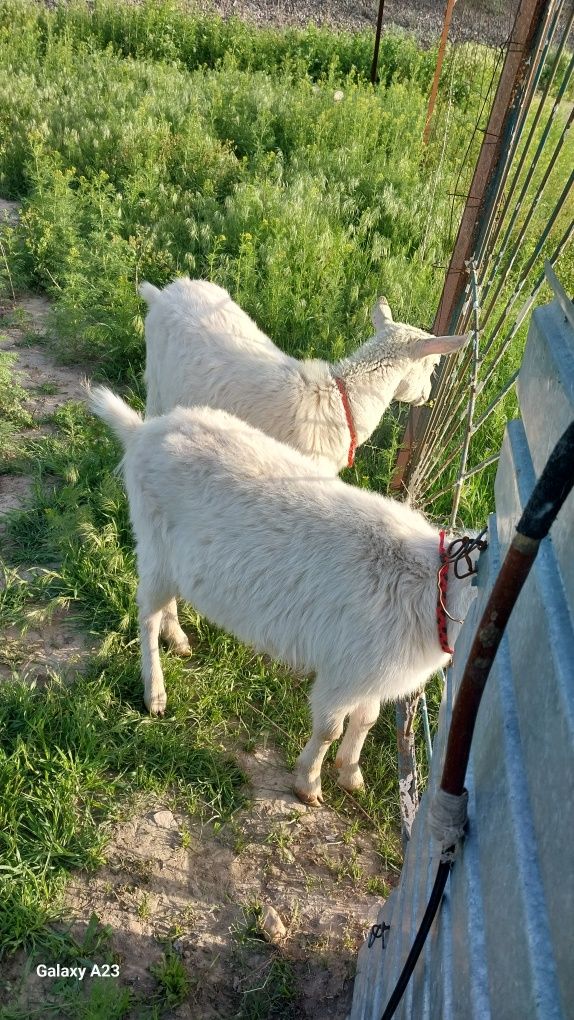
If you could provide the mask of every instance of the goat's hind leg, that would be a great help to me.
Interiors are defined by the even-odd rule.
[[[180,656],[187,656],[192,654],[192,649],[188,638],[179,623],[176,599],[174,598],[163,608],[160,631],[161,636],[167,643],[171,651]]]
[[[347,727],[336,758],[335,765],[339,771],[338,784],[349,792],[360,788],[364,785],[362,773],[359,764],[359,759],[364,742],[369,731],[376,721],[380,710],[380,701],[378,698],[364,701],[351,711]]]
[[[322,764],[326,753],[332,742],[342,734],[346,708],[336,708],[332,706],[326,709],[320,705],[319,699],[313,697],[317,687],[317,680],[311,697],[313,725],[311,737],[297,760],[294,778],[294,791],[301,801],[314,806],[323,802],[320,776]]]
[[[149,583],[145,583],[140,579],[137,599],[138,603],[142,673],[144,684],[144,702],[151,715],[164,715],[167,700],[159,652],[159,638],[163,611],[169,604],[169,595]]]

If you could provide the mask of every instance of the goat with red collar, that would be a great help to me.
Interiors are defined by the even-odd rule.
[[[298,360],[281,352],[222,288],[210,282],[181,277],[161,290],[144,281],[139,291],[150,307],[145,321],[146,353],[147,417],[165,413],[177,406],[206,406],[226,410],[269,435],[308,455],[329,459],[334,474],[353,463],[355,448],[369,438],[393,399],[418,405],[429,398],[432,373],[441,355],[451,353],[467,343],[469,335],[435,337],[415,327],[394,322],[386,298],[381,298],[371,312],[376,335],[335,365],[319,359]]]
[[[336,761],[340,785],[351,791],[363,784],[359,758],[366,735],[377,718],[381,702],[403,698],[420,689],[428,678],[449,661],[450,651],[474,593],[470,580],[476,560],[476,543],[461,543],[468,568],[460,570],[460,555],[420,513],[404,504],[347,484],[332,475],[331,462],[305,456],[219,409],[178,407],[169,414],[145,421],[107,388],[98,388],[90,394],[91,409],[112,427],[124,447],[123,467],[136,543],[139,579],[138,596],[144,699],[151,714],[164,714],[166,695],[158,648],[160,634],[178,650],[187,650],[187,638],[170,610],[178,595],[192,604],[199,613],[244,641],[302,673],[316,673],[310,696],[313,724],[312,735],[297,761],[294,787],[299,798],[310,805],[321,802],[320,768],[329,745],[342,734],[345,718],[349,719]]]

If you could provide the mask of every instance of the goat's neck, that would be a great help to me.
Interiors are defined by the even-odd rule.
[[[405,372],[405,361],[383,363],[374,368],[348,359],[344,359],[334,366],[333,372],[343,380],[348,394],[359,445],[365,441],[372,433],[377,426],[384,412],[391,402]]]

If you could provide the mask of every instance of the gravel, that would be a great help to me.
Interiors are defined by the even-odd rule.
[[[199,0],[193,6],[203,11],[214,11],[225,17],[236,16],[261,26],[304,26],[311,22],[317,25],[353,31],[375,29],[379,4],[377,0],[203,0]],[[518,2],[514,0],[458,0],[455,6],[449,37],[453,41],[472,41],[501,46],[509,36]],[[441,33],[445,8],[444,0],[385,0],[383,16],[383,29],[396,26],[415,34],[424,45],[434,42]]]

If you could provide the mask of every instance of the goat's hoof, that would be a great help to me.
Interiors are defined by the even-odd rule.
[[[160,693],[162,694],[155,695],[149,698],[144,698],[144,702],[148,711],[151,716],[164,717],[167,701],[167,697],[165,692]]]
[[[193,651],[190,644],[187,639],[184,641],[180,641],[177,643],[170,644],[169,648],[172,653],[180,657],[188,657],[192,655]]]
[[[307,805],[316,807],[323,805],[323,796],[320,788],[317,790],[312,783],[310,787],[294,784],[294,791],[295,794],[301,802]]]
[[[349,792],[354,792],[364,787],[364,782],[361,770],[357,765],[353,767],[341,768],[337,780],[338,785]]]

